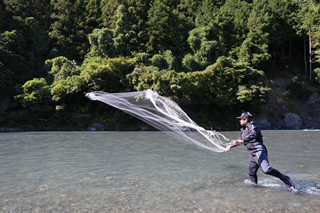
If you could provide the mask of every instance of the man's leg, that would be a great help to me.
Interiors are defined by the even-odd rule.
[[[248,171],[249,177],[251,182],[257,184],[258,180],[257,176],[257,172],[259,168],[259,165],[257,161],[254,156],[250,156],[249,166],[249,170]]]
[[[257,164],[258,163],[261,168],[262,171],[266,174],[274,176],[281,179],[283,176],[279,171],[273,168],[269,165],[269,162],[267,157],[266,152],[260,151],[256,153],[256,155],[258,160]]]
[[[269,160],[268,162],[267,154],[266,153],[262,151],[263,152],[257,152],[258,162],[260,166],[262,171],[266,174],[276,177],[283,181],[287,186],[295,188],[294,187],[294,185],[290,178],[288,176],[284,175],[277,170],[273,168],[269,165]]]

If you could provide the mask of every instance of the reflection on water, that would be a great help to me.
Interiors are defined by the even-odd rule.
[[[268,149],[270,165],[285,174],[289,174],[296,185],[298,192],[294,193],[287,191],[281,181],[259,172],[259,184],[255,187],[245,184],[243,180],[248,179],[247,170],[249,158],[249,154],[242,145],[226,153],[215,153],[178,140],[161,132],[79,132],[19,133],[0,134],[0,212],[123,212],[281,212],[320,212],[320,168],[318,164],[320,160],[318,140],[320,132],[312,131],[263,131],[265,143]],[[222,132],[231,139],[237,138],[239,132]]]

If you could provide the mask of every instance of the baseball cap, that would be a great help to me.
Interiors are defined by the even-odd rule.
[[[251,119],[252,117],[252,115],[248,112],[244,112],[240,115],[242,116],[237,117],[237,119],[249,119],[247,118]]]

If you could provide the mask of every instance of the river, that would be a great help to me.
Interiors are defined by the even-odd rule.
[[[270,165],[281,172],[290,176],[297,188],[297,192],[287,191],[283,183],[279,180],[258,171],[259,183],[256,187],[246,184],[249,156],[248,151],[241,145],[226,153],[216,153],[179,140],[162,132],[42,132],[0,133],[0,212],[168,212],[320,212],[320,141],[320,131],[276,131],[266,130],[262,131],[264,142],[268,149]],[[238,131],[221,132],[230,139],[235,139],[240,135]]]

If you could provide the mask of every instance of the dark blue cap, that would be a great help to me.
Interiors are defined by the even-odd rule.
[[[237,117],[237,119],[251,119],[252,117],[252,115],[248,112],[243,112],[240,117]]]

